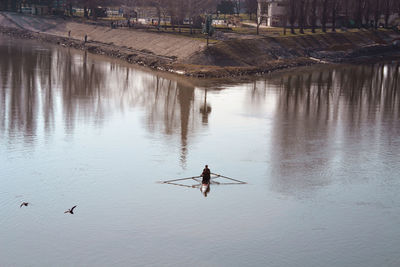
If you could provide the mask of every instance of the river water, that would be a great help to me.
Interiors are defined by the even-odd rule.
[[[0,266],[309,266],[400,266],[400,161],[400,64],[396,62],[358,65],[319,66],[277,73],[251,82],[225,85],[208,81],[199,83],[145,70],[123,63],[73,50],[0,37]],[[199,175],[206,163],[213,172],[244,181],[248,184],[224,185],[212,184],[206,198],[192,180],[179,182],[190,187],[156,183],[160,181]],[[74,216],[63,212],[77,204]],[[22,201],[30,202],[30,206],[19,208]]]

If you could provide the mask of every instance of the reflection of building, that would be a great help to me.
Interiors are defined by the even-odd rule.
[[[282,26],[285,12],[284,4],[284,0],[258,0],[258,7],[257,11],[258,21],[260,24],[262,21],[266,21],[266,25],[269,26]]]

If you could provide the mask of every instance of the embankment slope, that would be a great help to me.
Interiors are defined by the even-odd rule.
[[[204,42],[191,38],[169,34],[162,34],[146,32],[140,30],[112,29],[108,27],[76,22],[71,20],[66,20],[59,18],[46,18],[35,16],[26,16],[18,14],[0,12],[0,25],[4,27],[27,30],[32,32],[52,35],[62,37],[68,37],[68,32],[71,31],[71,38],[82,41],[85,35],[88,34],[88,40],[111,45],[118,47],[124,47],[139,51],[141,51],[156,55],[182,60],[201,50],[206,46]]]
[[[364,31],[337,33],[334,32],[322,34],[312,34],[284,37],[267,37],[260,39],[249,40],[249,39],[220,42],[206,50],[196,54],[197,55],[186,61],[187,63],[203,65],[230,66],[261,66],[270,61],[275,60],[296,58],[303,57],[313,57],[321,59],[329,59],[334,60],[339,55],[342,57],[366,47],[390,46],[395,34],[391,31],[368,31]]]
[[[66,46],[70,46],[80,49],[85,49],[93,53],[103,54],[120,58],[129,62],[148,66],[154,68],[199,77],[218,77],[237,76],[270,72],[276,70],[325,62],[338,62],[355,60],[361,57],[374,57],[378,55],[396,54],[400,52],[400,48],[393,45],[393,40],[400,38],[399,34],[390,30],[360,30],[344,32],[332,32],[320,34],[313,34],[293,35],[281,37],[266,37],[254,36],[254,38],[235,38],[224,41],[219,41],[207,47],[204,40],[164,33],[153,33],[142,30],[112,29],[108,27],[55,18],[47,18],[0,12],[0,27],[3,33],[17,36],[27,34],[27,38],[36,38]],[[84,45],[82,41],[86,33],[90,42]],[[71,30],[71,39],[67,36]]]
[[[327,63],[346,62],[358,60],[365,58],[386,55],[398,55],[400,52],[400,47],[393,45],[393,40],[400,38],[399,34],[391,30],[384,30],[360,30],[344,32],[332,32],[320,34],[310,34],[282,37],[268,37],[253,39],[244,39],[230,40],[218,43],[202,51],[200,51],[188,59],[183,60],[183,64],[176,64],[176,68],[180,68],[187,73],[194,76],[206,76],[211,74],[214,76],[227,76],[262,73],[268,72],[280,69],[314,64],[317,63]]]

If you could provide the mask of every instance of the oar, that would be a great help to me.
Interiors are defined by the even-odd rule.
[[[214,173],[210,173],[217,176],[217,178],[220,177],[234,181],[242,184],[246,184],[247,183],[239,180],[238,180],[228,177]]]
[[[170,183],[165,183],[167,184],[179,186],[183,187],[194,188],[192,186],[180,184],[174,183],[168,182]]]
[[[238,185],[245,184],[247,183],[219,183],[216,185]]]
[[[178,181],[187,180],[198,178],[202,177],[200,176],[193,176],[195,177],[190,177],[177,179],[165,181],[161,181],[161,183],[167,183],[174,182]]]

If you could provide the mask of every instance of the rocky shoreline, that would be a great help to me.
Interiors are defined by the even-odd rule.
[[[126,49],[114,46],[90,41],[86,42],[70,38],[56,36],[45,33],[36,33],[28,30],[2,27],[0,25],[0,33],[14,38],[34,40],[61,46],[64,47],[68,47],[80,50],[84,50],[94,54],[103,55],[127,61],[132,64],[136,64],[158,70],[169,71],[168,67],[172,59],[154,56],[150,54],[146,55],[145,52],[140,51],[134,52],[130,49]]]
[[[176,58],[156,55],[148,51],[138,50],[92,41],[85,42],[81,40],[54,35],[46,33],[29,31],[30,30],[0,26],[0,33],[14,38],[36,40],[43,42],[86,51],[95,54],[103,55],[123,60],[129,63],[147,67],[155,70],[164,71],[181,75],[198,78],[232,78],[244,76],[250,76],[267,74],[275,71],[310,65],[319,64],[351,63],[371,61],[371,60],[400,59],[400,46],[393,44],[379,44],[362,47],[345,52],[341,51],[334,52],[328,51],[307,51],[306,56],[302,56],[272,60],[267,63],[260,66],[230,66],[200,65],[177,62]]]

